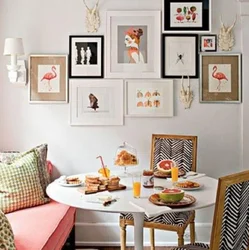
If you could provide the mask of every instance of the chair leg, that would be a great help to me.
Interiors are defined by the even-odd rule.
[[[179,247],[184,245],[184,232],[180,231],[177,232],[178,236],[178,245]]]
[[[194,213],[193,217],[190,222],[190,240],[191,244],[194,244],[195,242],[195,215]]]
[[[122,225],[121,227],[120,225],[120,232],[121,246],[121,250],[126,250],[126,225]]]
[[[154,228],[150,228],[149,231],[150,229],[150,238],[151,250],[155,250],[155,232]]]

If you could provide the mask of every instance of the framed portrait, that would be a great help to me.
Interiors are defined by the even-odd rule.
[[[103,78],[104,76],[104,36],[70,36],[69,39],[69,78]]]
[[[237,53],[229,54],[220,53],[214,54],[210,53],[200,54],[200,102],[219,103],[240,103],[241,101],[241,54]]]
[[[83,125],[87,126],[104,125],[123,125],[124,108],[123,107],[123,80],[111,79],[96,79],[92,80],[76,79],[70,79],[70,93],[71,98],[70,103],[70,125]]]
[[[213,34],[209,34],[211,35],[200,35],[200,51],[203,52],[216,52],[217,50],[217,35]]]
[[[163,34],[162,37],[162,78],[180,78],[183,76],[188,76],[191,78],[198,78],[198,35],[192,34]]]
[[[173,117],[173,80],[163,80],[151,79],[147,80],[147,79],[142,80],[134,79],[129,80],[125,80],[126,88],[126,116],[147,117]]]
[[[160,11],[107,11],[107,44],[106,49],[107,53],[106,58],[106,77],[111,78],[160,78]]]
[[[211,0],[193,0],[189,1],[177,0],[162,0],[163,12],[162,10],[163,15],[162,22],[162,33],[194,33],[211,32]]]
[[[29,103],[67,103],[68,101],[68,55],[30,55],[29,59],[30,71],[29,97]]]

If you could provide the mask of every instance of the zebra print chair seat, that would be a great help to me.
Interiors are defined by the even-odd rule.
[[[196,136],[167,135],[166,135],[152,135],[151,159],[150,164],[150,168],[157,171],[157,163],[164,159],[170,159],[175,161],[180,168],[186,172],[192,171],[196,171],[197,140]],[[190,235],[191,243],[195,243],[195,227],[194,223],[195,217],[195,211],[189,211],[191,212],[173,213],[168,213],[153,217],[147,217],[145,214],[144,221],[144,227],[150,228],[150,234],[151,250],[155,250],[154,233],[154,229],[166,230],[173,231],[177,232],[178,236],[178,246],[184,245],[184,233],[188,225],[190,225]],[[134,225],[134,220],[132,214],[121,214],[120,217],[121,239],[121,250],[126,250],[126,225]]]
[[[209,249],[209,245],[208,244],[200,243],[195,243],[193,244],[189,244],[182,247],[178,247],[171,250],[198,250]]]
[[[211,238],[210,244],[210,248],[206,245],[201,243],[179,247],[174,248],[173,250],[185,250],[189,249],[193,250],[197,249],[224,250],[249,250],[249,181],[249,171],[245,171],[243,172],[223,177],[219,179],[216,201]]]

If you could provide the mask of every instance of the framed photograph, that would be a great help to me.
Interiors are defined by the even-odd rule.
[[[205,53],[200,55],[200,102],[219,103],[241,103],[241,74],[242,76],[241,67],[241,54],[223,54],[225,53],[209,54]]]
[[[93,126],[98,125],[123,125],[123,118],[124,114],[123,109],[123,80],[111,79],[79,80],[81,79],[70,79],[70,93],[71,98],[70,103],[70,125],[89,125]]]
[[[200,51],[203,52],[216,52],[217,50],[217,35],[213,34],[211,35],[200,35]]]
[[[165,33],[169,32],[172,33],[194,33],[211,32],[211,0],[192,0],[188,1],[178,0],[162,0],[163,12],[162,10],[163,15],[162,22],[162,32]]]
[[[126,116],[149,117],[173,117],[173,80],[159,80],[153,79],[147,80],[137,80],[133,79],[131,80],[126,80]]]
[[[69,39],[69,78],[102,78],[104,77],[103,73],[104,69],[104,36],[70,36]]]
[[[106,49],[107,53],[106,60],[106,77],[111,78],[160,78],[160,35],[161,31],[160,26],[160,11],[107,11],[107,44]]]
[[[188,76],[191,78],[198,78],[198,35],[190,34],[163,34],[162,37],[162,78],[180,78],[183,76]]]
[[[30,55],[29,61],[30,69],[29,99],[29,103],[67,103],[68,101],[68,55]]]

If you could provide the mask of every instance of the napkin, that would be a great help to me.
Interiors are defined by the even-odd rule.
[[[139,209],[143,212],[149,217],[151,217],[159,215],[165,212],[165,211],[172,210],[170,207],[164,206],[158,206],[153,204],[149,201],[147,197],[145,198],[141,198],[130,201],[130,205],[131,204]]]
[[[81,199],[82,198],[85,202],[95,203],[99,203],[102,204],[106,201],[113,200],[119,198],[114,194],[113,194],[108,191],[103,191],[105,192],[95,193],[97,194],[86,195],[82,195]]]
[[[200,178],[206,175],[207,174],[202,173],[198,173],[193,171],[188,171],[190,172],[187,172],[185,176],[183,176],[188,178],[184,178],[180,177],[178,180],[178,181],[191,180],[195,179]]]

